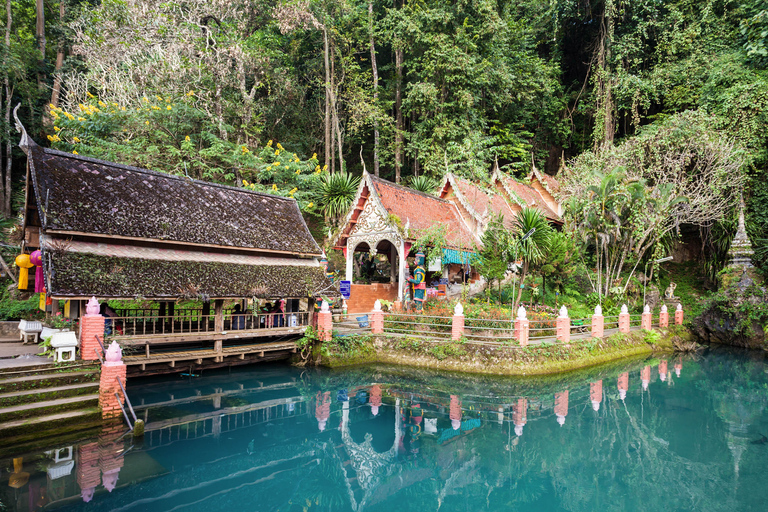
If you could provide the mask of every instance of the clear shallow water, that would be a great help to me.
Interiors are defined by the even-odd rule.
[[[124,428],[105,429],[99,437],[75,445],[44,453],[24,454],[23,471],[13,474],[13,460],[0,460],[0,510],[18,510],[161,511],[185,510],[326,511],[524,510],[723,511],[767,510],[768,438],[768,371],[762,354],[711,352],[703,356],[627,362],[553,378],[531,379],[479,377],[393,367],[364,367],[334,372],[296,369],[282,366],[260,366],[208,374],[195,378],[168,377],[132,382],[127,392],[148,426],[143,444],[121,436]]]

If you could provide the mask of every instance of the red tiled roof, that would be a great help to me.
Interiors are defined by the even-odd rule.
[[[454,182],[458,191],[470,207],[478,214],[483,217],[489,217],[501,214],[504,218],[504,224],[508,229],[512,227],[514,223],[515,214],[506,201],[501,195],[492,193],[489,194],[474,184],[466,180],[455,178]]]
[[[538,191],[529,185],[521,183],[508,176],[502,177],[507,188],[515,193],[521,201],[526,204],[520,206],[534,207],[540,209],[547,218],[554,221],[561,221],[556,212],[552,211]]]
[[[437,224],[442,223],[446,225],[448,229],[446,239],[454,248],[462,248],[470,250],[477,242],[462,218],[456,206],[451,202],[398,185],[382,179],[370,176],[371,181],[382,204],[388,213],[398,217],[404,227],[409,226],[409,238],[417,239],[427,230]]]
[[[549,193],[554,194],[560,191],[560,186],[558,181],[552,176],[538,170],[534,168],[534,175],[541,181]]]

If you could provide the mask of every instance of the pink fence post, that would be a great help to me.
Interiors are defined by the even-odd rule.
[[[372,334],[381,334],[384,332],[383,327],[383,313],[381,307],[381,302],[377,299],[374,304],[374,308],[371,314],[371,330]]]
[[[618,324],[619,328],[619,332],[624,333],[629,333],[630,329],[630,316],[626,304],[621,306],[621,312],[619,316],[619,320]]]
[[[332,337],[332,331],[333,327],[332,314],[327,303],[324,299],[321,304],[321,308],[318,314],[318,336],[321,342],[331,341]]]
[[[81,317],[80,328],[80,356],[82,360],[98,360],[97,353],[101,352],[96,336],[104,342],[105,322],[105,317],[99,314],[100,308],[98,300],[93,296],[86,305],[86,314]]]
[[[662,305],[661,310],[659,316],[659,324],[660,328],[668,328],[669,324],[669,314],[666,305]]]
[[[559,315],[556,321],[556,340],[566,343],[570,342],[570,319],[568,315],[567,309],[565,305],[563,305],[560,310]]]
[[[452,340],[456,341],[461,339],[464,333],[465,323],[465,318],[463,314],[463,306],[459,303],[457,303],[454,309],[454,314],[452,318]]]
[[[521,305],[518,310],[518,314],[514,324],[514,336],[521,346],[527,346],[529,341],[529,326],[530,322],[527,318],[525,308]]]
[[[643,312],[641,316],[641,329],[648,330],[652,330],[652,314],[649,305],[645,304]]]
[[[678,325],[682,325],[683,323],[684,316],[682,306],[681,304],[678,304],[677,308],[675,312],[675,324]]]
[[[591,334],[593,338],[602,338],[604,334],[604,318],[601,306],[597,305],[595,308],[595,312],[592,318]]]

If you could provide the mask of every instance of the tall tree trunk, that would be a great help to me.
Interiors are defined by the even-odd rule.
[[[335,60],[331,58],[331,73],[330,92],[332,121],[335,134],[335,139],[338,145],[338,151],[339,163],[338,170],[343,172],[343,140],[339,124],[335,76]]]
[[[3,69],[5,101],[5,121],[6,131],[4,184],[0,184],[2,191],[2,204],[3,214],[7,217],[11,217],[11,193],[12,181],[11,177],[12,169],[12,143],[10,135],[10,125],[12,95],[7,64]],[[7,21],[5,33],[5,45],[6,61],[9,57],[10,49],[10,35],[12,27],[12,5],[11,0],[7,0],[6,4],[7,14]]]
[[[38,85],[41,89],[45,87],[43,66],[44,64],[46,47],[45,30],[45,10],[44,0],[36,0],[36,36],[38,44],[38,47],[41,53],[40,69],[38,72]]]
[[[378,105],[378,74],[373,31],[373,5],[370,0],[368,4],[369,22],[370,47],[373,82],[373,94],[374,104]],[[379,177],[380,173],[379,158],[378,154],[379,148],[379,136],[378,123],[374,120],[374,170],[375,176]]]
[[[395,89],[395,107],[396,121],[395,144],[394,152],[395,162],[395,179],[396,183],[400,183],[401,179],[402,151],[403,138],[402,133],[403,124],[402,109],[402,98],[403,58],[403,50],[399,48],[395,48],[395,55],[396,80]]]
[[[57,54],[55,66],[53,87],[50,103],[55,107],[59,106],[61,83],[60,71],[63,65],[64,55],[64,38],[62,36],[57,45]],[[63,25],[65,12],[65,0],[60,0],[59,6],[60,24]]]
[[[330,66],[329,47],[327,29],[323,25],[324,47],[325,86],[325,112],[324,129],[325,160],[324,161],[326,168],[331,164],[331,157],[333,141],[332,142],[331,121]]]
[[[610,66],[611,52],[611,45],[614,33],[614,0],[606,0],[601,20],[600,39],[597,49],[597,70],[595,75],[596,83],[596,109],[594,135],[594,149],[598,150],[603,146],[612,144],[614,139],[615,125]]]

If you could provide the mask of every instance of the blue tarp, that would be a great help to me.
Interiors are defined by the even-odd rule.
[[[453,264],[474,264],[478,257],[476,253],[465,251],[459,251],[452,249],[443,249],[442,254],[442,265]]]

